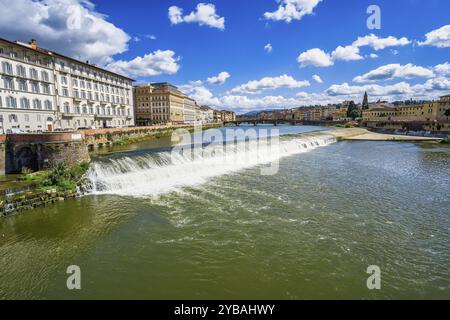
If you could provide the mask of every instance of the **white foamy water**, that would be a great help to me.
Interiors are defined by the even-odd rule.
[[[203,184],[211,178],[261,165],[261,174],[276,174],[278,160],[285,157],[310,151],[337,142],[333,136],[320,134],[278,141],[273,145],[256,141],[213,145],[195,149],[194,155],[190,152],[178,153],[170,152],[150,153],[138,156],[124,156],[118,159],[110,159],[105,162],[94,163],[87,174],[92,194],[110,194],[140,197],[155,196],[178,190],[183,187]]]

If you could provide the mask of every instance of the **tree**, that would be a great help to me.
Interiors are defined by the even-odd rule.
[[[446,110],[444,114],[447,118],[450,117],[450,108]]]
[[[348,118],[352,118],[354,120],[359,117],[361,116],[360,112],[358,108],[355,104],[354,101],[351,101],[349,104],[347,112],[347,116]]]

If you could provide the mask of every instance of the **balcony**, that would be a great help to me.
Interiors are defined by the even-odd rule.
[[[113,115],[100,114],[96,114],[95,117],[97,119],[113,119]]]

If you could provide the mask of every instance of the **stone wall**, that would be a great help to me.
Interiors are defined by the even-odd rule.
[[[12,196],[6,197],[0,195],[0,215],[9,215],[13,213],[21,211],[28,210],[53,204],[57,202],[77,197],[77,193],[74,191],[69,191],[59,192],[55,190],[50,190],[46,191],[31,191]]]
[[[87,146],[91,148],[96,148],[111,145],[116,142],[125,140],[138,138],[151,135],[160,132],[182,128],[193,128],[193,125],[162,125],[158,126],[143,127],[108,129],[86,130],[81,131],[84,136],[84,140]],[[202,126],[205,129],[221,125],[222,124],[210,124]]]
[[[0,176],[5,175],[6,159],[6,136],[4,135],[0,135]]]
[[[408,131],[419,132],[423,131],[430,132],[437,134],[446,134],[450,133],[450,122],[437,122],[429,121],[431,122],[408,121],[362,121],[361,125],[368,128],[382,130],[398,130],[408,132]]]
[[[89,162],[90,160],[88,149],[85,143],[83,134],[79,133],[56,133],[52,134],[30,134],[8,135],[6,141],[6,173],[19,173],[25,167],[33,171],[44,170],[57,164],[63,162],[68,166],[72,166],[84,162]]]

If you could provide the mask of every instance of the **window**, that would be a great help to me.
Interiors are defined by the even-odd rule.
[[[70,96],[69,95],[69,93],[68,88],[63,88],[62,91],[62,95],[66,97]]]
[[[76,79],[72,79],[72,82],[73,86],[78,86],[78,80]]]
[[[21,98],[20,101],[20,107],[23,109],[30,109],[30,104],[28,99],[24,97],[25,98]]]
[[[0,95],[0,107],[2,107],[2,97]]]
[[[67,102],[65,103],[64,103],[63,107],[64,113],[70,113],[70,106],[68,102]]]
[[[77,114],[81,114],[81,110],[79,105],[77,105],[76,108],[76,112]]]
[[[52,110],[52,102],[50,100],[46,100],[44,103],[45,109],[48,110]]]
[[[50,92],[50,88],[49,84],[43,84],[43,93],[48,94],[52,93]]]
[[[30,120],[29,115],[27,114],[25,114],[24,117],[25,122],[29,122]]]
[[[37,121],[37,122],[41,122],[42,121],[41,117],[42,116],[38,114],[36,117]]]
[[[34,99],[33,102],[33,108],[37,110],[41,110],[42,109],[42,105],[40,100],[38,99]]]
[[[17,68],[17,75],[21,77],[26,77],[26,71],[25,67],[21,65],[17,65],[16,70]]]
[[[47,72],[46,71],[42,71],[41,74],[41,76],[43,81],[47,81],[48,82],[49,80],[49,76]]]
[[[79,98],[80,97],[79,92],[78,90],[74,90],[74,96],[75,98]]]
[[[10,96],[6,98],[6,104],[7,108],[15,108],[17,107],[17,103],[16,98]]]
[[[87,114],[88,112],[87,113],[87,109],[86,105],[83,105],[82,110],[83,114]]]
[[[9,117],[9,122],[12,123],[16,123],[18,122],[17,117],[18,116],[14,114],[10,114]]]
[[[30,68],[30,77],[33,79],[37,80],[38,78],[38,73],[36,69],[32,68],[31,70]]]
[[[63,85],[67,85],[68,84],[67,77],[65,76],[61,76],[61,82]]]
[[[36,82],[32,82],[31,84],[31,88],[33,93],[39,93],[39,84]]]
[[[18,87],[20,91],[27,91],[27,84],[26,80],[18,80]]]
[[[3,73],[10,74],[14,73],[12,71],[12,64],[7,62],[2,62],[2,67]]]
[[[13,78],[4,77],[4,87],[5,89],[14,90],[14,83],[12,79]]]

